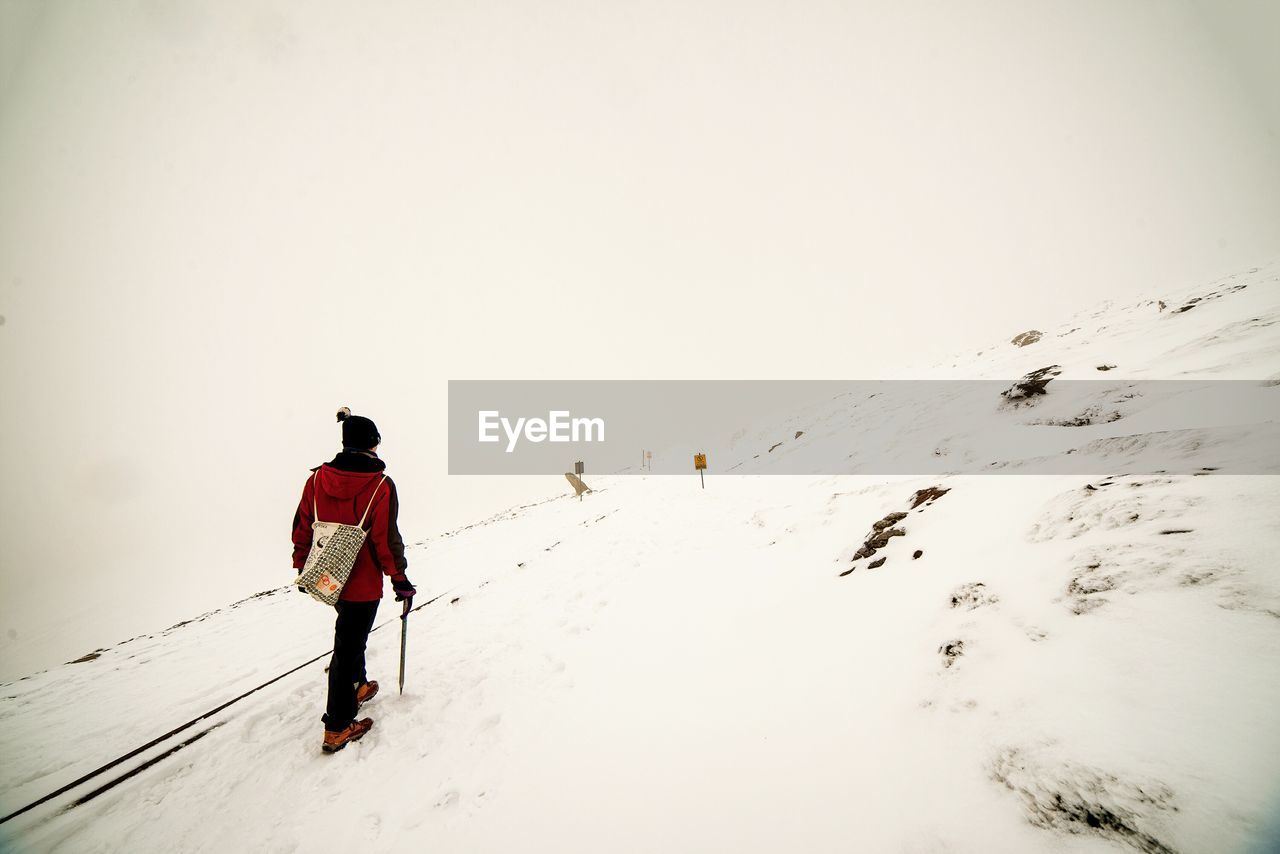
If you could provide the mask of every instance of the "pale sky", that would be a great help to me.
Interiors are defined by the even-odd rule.
[[[447,379],[592,378],[860,379],[982,347],[1107,299],[1200,283],[1280,254],[1280,7],[1268,2],[646,2],[98,2],[0,0],[0,372],[4,405],[0,518],[0,678],[9,679],[290,581],[288,527],[307,469],[332,456],[339,443],[332,412],[342,404],[379,422],[390,472],[400,486],[404,537],[411,543],[565,484],[446,477],[445,402]],[[429,588],[430,560],[411,565],[410,578]]]

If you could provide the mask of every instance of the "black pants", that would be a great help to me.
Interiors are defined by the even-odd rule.
[[[323,718],[327,731],[342,731],[353,721],[357,710],[356,695],[357,686],[367,681],[365,669],[365,653],[368,636],[373,626],[379,602],[349,602],[340,600],[335,607],[337,612],[333,655],[330,662],[327,710]]]

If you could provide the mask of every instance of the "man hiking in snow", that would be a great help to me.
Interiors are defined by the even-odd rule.
[[[376,455],[381,438],[372,419],[354,415],[345,407],[336,414],[342,425],[343,450],[331,461],[318,467],[307,480],[293,522],[293,568],[302,571],[312,547],[312,524],[316,517],[328,522],[358,525],[364,512],[367,535],[335,607],[337,612],[333,653],[329,668],[323,751],[330,754],[361,738],[373,725],[372,718],[356,719],[357,710],[378,693],[378,683],[367,679],[365,668],[366,643],[383,593],[383,575],[389,576],[398,602],[414,597],[416,591],[407,578],[403,541],[397,527],[398,499],[394,482],[383,474],[386,464]]]

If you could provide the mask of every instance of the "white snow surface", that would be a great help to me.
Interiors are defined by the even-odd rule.
[[[718,476],[715,458],[704,490],[696,477],[590,477],[593,494],[549,498],[409,548],[420,600],[441,596],[409,617],[406,689],[398,695],[399,609],[388,598],[369,646],[369,671],[383,689],[364,710],[376,723],[365,739],[330,757],[320,752],[326,656],[65,794],[0,826],[0,847],[19,851],[850,852],[1217,852],[1267,850],[1277,842],[1280,681],[1280,481],[1274,476],[1128,474],[1107,468],[1095,476],[1001,475],[956,477],[754,476]],[[333,613],[286,587],[1,687],[0,812],[8,814],[105,763],[330,649]],[[1009,378],[1055,363],[1069,379],[1095,378],[1100,363],[1122,378],[1280,379],[1280,265],[1272,264],[1193,291],[1089,311],[1024,348],[1003,342],[919,376]],[[742,461],[837,411],[831,401],[736,435]],[[852,558],[877,519],[905,511],[878,567]],[[1266,418],[1207,430],[1202,441],[1244,445],[1275,423]],[[217,723],[205,736],[77,807],[73,801]],[[910,496],[931,485],[950,491],[914,509]]]

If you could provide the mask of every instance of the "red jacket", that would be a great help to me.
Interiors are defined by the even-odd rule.
[[[385,463],[374,456],[344,451],[332,461],[312,470],[317,473],[306,481],[293,523],[293,568],[299,572],[304,566],[312,544],[313,496],[319,517],[322,521],[356,525],[368,505],[369,509],[364,522],[367,537],[340,598],[347,601],[362,602],[381,600],[383,593],[383,576],[402,577],[407,567],[403,542],[397,526],[398,499],[395,485],[391,479],[382,480]]]

